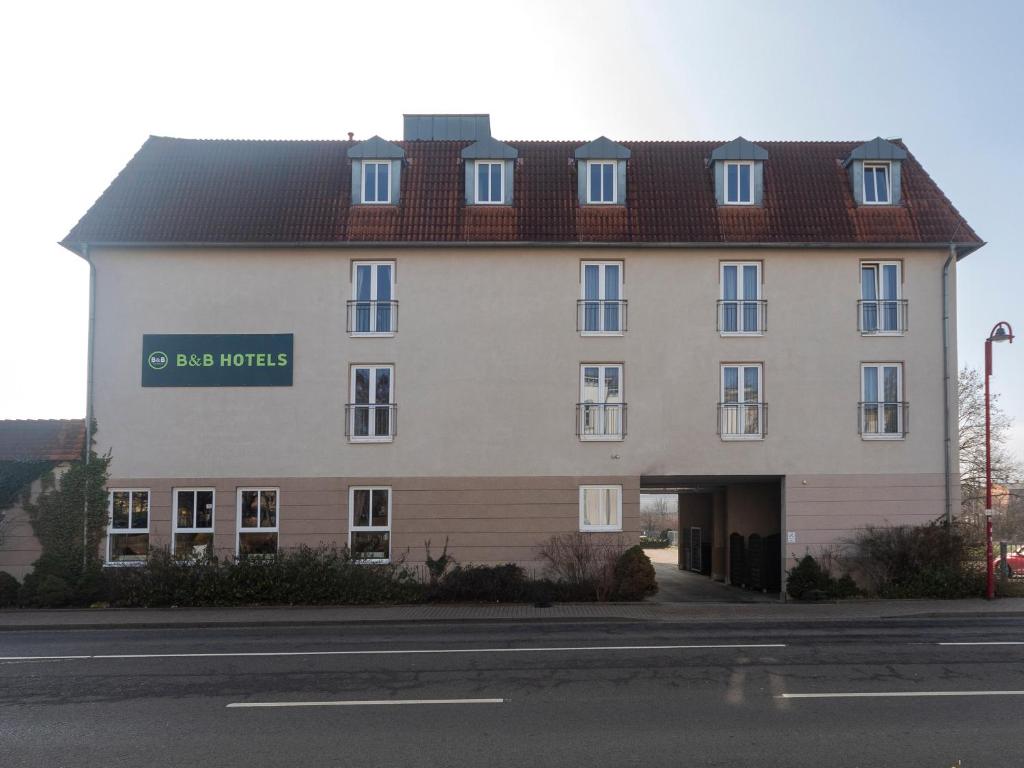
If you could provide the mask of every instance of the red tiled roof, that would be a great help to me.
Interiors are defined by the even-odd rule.
[[[460,152],[469,142],[437,141],[397,142],[407,151],[399,206],[351,206],[351,164],[346,154],[350,141],[256,141],[194,140],[151,137],[62,243],[76,252],[86,243],[335,243],[377,241],[418,243],[507,242],[934,244],[952,242],[975,247],[983,243],[911,154],[902,165],[902,205],[887,207],[855,206],[847,172],[840,164],[860,142],[761,142],[770,155],[764,166],[764,207],[717,207],[707,158],[720,142],[626,142],[633,155],[627,164],[627,199],[624,207],[579,207],[576,170],[570,159],[581,142],[508,142],[519,150],[512,207],[466,207]]]
[[[85,419],[74,419],[70,420],[0,420],[0,461],[35,461],[39,460],[62,461],[73,461],[82,457],[85,443]]]

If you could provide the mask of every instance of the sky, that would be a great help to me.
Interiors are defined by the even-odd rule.
[[[40,2],[6,4],[0,14],[0,82],[5,116],[0,122],[0,221],[6,245],[0,251],[0,418],[66,418],[84,415],[88,269],[82,260],[56,245],[150,134],[194,138],[344,138],[346,133],[400,139],[402,113],[487,112],[500,139],[654,139],[851,140],[900,136],[988,245],[960,263],[958,279],[958,339],[960,364],[982,366],[984,340],[996,321],[1008,320],[1023,337],[1017,344],[997,346],[993,387],[1014,422],[1010,448],[1024,460],[1024,257],[1016,230],[1020,217],[1020,127],[1024,120],[1024,3],[1014,2],[649,2],[444,2],[189,2]]]

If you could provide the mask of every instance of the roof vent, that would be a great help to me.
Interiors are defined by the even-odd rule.
[[[478,141],[491,136],[489,114],[451,114],[441,115],[419,114],[405,114],[404,119],[404,130],[403,137],[405,141],[427,140],[442,141]]]

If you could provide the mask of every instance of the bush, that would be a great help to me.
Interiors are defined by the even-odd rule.
[[[640,547],[647,549],[651,549],[666,548],[670,546],[670,542],[667,536],[658,537],[640,536]]]
[[[614,568],[614,598],[621,600],[642,600],[647,596],[655,594],[658,590],[655,572],[653,565],[641,546],[637,545],[628,549],[619,556]]]
[[[29,607],[54,608],[67,606],[73,599],[73,592],[64,578],[51,574],[33,572],[27,575],[19,592],[18,600],[21,604]]]
[[[0,571],[0,608],[11,607],[17,605],[20,585],[17,579],[9,573],[4,571]]]
[[[601,537],[581,532],[575,532],[552,537],[540,550],[540,555],[553,579],[574,593],[583,594],[594,593],[594,597],[588,598],[603,601],[611,599],[615,591],[615,567],[621,553],[627,548],[625,541],[621,536]]]
[[[869,527],[858,533],[847,545],[846,563],[861,576],[861,581],[869,592],[884,598],[954,598],[980,596],[984,593],[985,575],[977,555],[976,533],[965,526],[935,523],[923,526]]]
[[[457,566],[431,585],[426,594],[427,601],[450,602],[518,602],[533,601],[537,599],[537,591],[520,566],[511,563],[498,566]]]
[[[796,566],[788,572],[786,587],[787,594],[797,600],[807,600],[827,598],[838,599],[856,596],[859,592],[857,585],[849,574],[845,574],[837,580],[812,556],[808,554],[799,560]]]

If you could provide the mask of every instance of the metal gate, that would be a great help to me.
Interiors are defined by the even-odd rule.
[[[691,571],[702,572],[702,529],[698,527],[691,527],[690,532],[690,562],[689,566]]]

